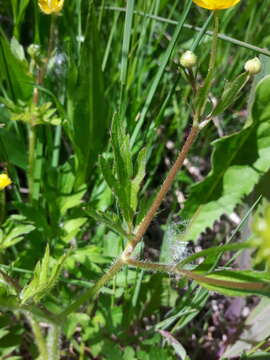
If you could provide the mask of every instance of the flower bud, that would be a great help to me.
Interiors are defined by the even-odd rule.
[[[10,185],[12,182],[8,175],[6,173],[2,173],[1,175],[0,173],[0,190],[2,190],[6,187]]]
[[[246,72],[247,72],[251,75],[255,75],[261,71],[262,67],[262,65],[260,59],[258,57],[254,57],[256,58],[251,59],[246,62],[244,67]]]
[[[31,58],[35,59],[39,57],[40,55],[40,46],[36,44],[32,44],[28,46],[27,51],[27,52]]]
[[[189,51],[184,52],[182,56],[180,58],[180,63],[183,67],[187,68],[191,68],[196,65],[197,61],[197,57],[193,52],[188,50]]]

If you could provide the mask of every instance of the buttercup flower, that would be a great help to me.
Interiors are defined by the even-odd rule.
[[[2,173],[1,175],[0,173],[0,190],[2,190],[6,187],[10,185],[12,182],[8,175],[6,173]]]
[[[198,6],[211,10],[217,10],[226,9],[231,7],[235,5],[241,1],[239,0],[194,0],[192,1],[198,5]]]
[[[57,14],[58,13],[62,10],[64,2],[64,0],[38,0],[38,4],[42,12],[43,12],[48,15],[53,13]]]

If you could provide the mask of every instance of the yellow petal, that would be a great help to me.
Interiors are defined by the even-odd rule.
[[[2,173],[1,175],[0,173],[0,190],[2,190],[6,187],[10,185],[12,182],[8,175],[6,173]]]
[[[43,12],[46,14],[59,13],[62,9],[64,4],[64,0],[38,0],[38,4],[42,12]]]
[[[241,1],[239,0],[193,0],[198,6],[211,10],[217,10],[226,9],[235,5]]]

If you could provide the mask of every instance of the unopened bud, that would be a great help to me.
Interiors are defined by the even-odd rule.
[[[180,63],[183,67],[187,68],[191,68],[196,65],[197,61],[197,56],[191,51],[189,50],[184,53],[183,54],[180,58]]]
[[[32,44],[28,46],[27,51],[30,57],[34,59],[38,58],[40,55],[40,46],[36,44]]]
[[[260,59],[258,57],[254,57],[256,58],[251,59],[246,62],[244,67],[246,72],[247,72],[251,75],[255,75],[261,71],[262,67],[262,65]]]

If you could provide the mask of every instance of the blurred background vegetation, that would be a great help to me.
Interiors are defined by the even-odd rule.
[[[192,89],[179,68],[179,57],[184,51],[192,48],[198,57],[198,81],[206,76],[212,37],[203,32],[211,30],[210,13],[193,5],[188,9],[189,1],[145,0],[130,1],[106,0],[94,1],[66,0],[60,16],[42,15],[36,0],[2,0],[0,4],[0,83],[1,99],[0,158],[2,171],[7,170],[14,184],[1,195],[1,239],[0,267],[23,286],[29,282],[36,264],[43,256],[48,243],[53,257],[57,260],[70,246],[74,249],[65,261],[64,270],[54,290],[43,299],[43,303],[51,312],[60,312],[86,288],[90,288],[120,253],[123,248],[128,224],[110,188],[105,181],[100,164],[101,153],[108,164],[112,164],[111,122],[116,111],[123,130],[131,137],[128,148],[135,160],[142,147],[146,149],[146,174],[138,196],[138,205],[133,214],[133,227],[140,222],[190,129]],[[214,103],[219,98],[226,83],[242,72],[246,60],[258,55],[264,66],[263,72],[247,84],[234,104],[202,131],[171,190],[150,227],[139,250],[141,259],[173,263],[192,252],[226,243],[235,229],[234,240],[244,241],[251,235],[245,216],[259,197],[269,198],[269,156],[259,154],[255,131],[244,145],[234,148],[237,160],[229,162],[221,147],[230,143],[226,136],[241,130],[251,119],[251,111],[256,85],[263,76],[269,74],[270,22],[269,14],[270,0],[249,0],[220,13],[221,33],[229,37],[220,40],[215,78],[211,96]],[[234,298],[214,294],[190,281],[137,269],[125,268],[105,287],[91,310],[69,315],[61,339],[61,359],[155,360],[184,359],[185,348],[190,359],[221,359],[226,348],[229,356],[244,359],[268,359],[267,350],[270,323],[265,314],[270,305],[269,300],[259,301],[258,297]],[[19,312],[2,311],[0,315],[0,359],[35,359],[38,355],[29,325]],[[236,180],[231,177],[236,193],[224,205],[222,201],[225,172],[234,164],[242,166]],[[250,327],[252,345],[246,347],[236,342],[246,325]],[[232,265],[244,269],[251,267],[250,254],[245,252]],[[202,207],[203,222],[188,226],[197,207]],[[194,185],[205,178],[212,169],[215,178],[197,189]],[[213,169],[210,163],[214,148],[217,154],[216,160],[225,170]],[[263,163],[258,174],[251,174],[250,170],[259,158]],[[260,344],[265,354],[253,355]],[[245,320],[255,305],[258,312]],[[230,259],[230,254],[220,260],[224,266]],[[32,135],[34,141],[31,161],[30,139]],[[35,86],[38,90],[37,102],[33,98]],[[270,147],[268,130],[263,135]],[[32,43],[40,47],[33,49],[27,51]],[[254,326],[264,318],[264,326]],[[206,206],[213,203],[212,213]],[[216,259],[210,258],[209,269]],[[45,67],[47,72],[41,74],[40,69]]]

